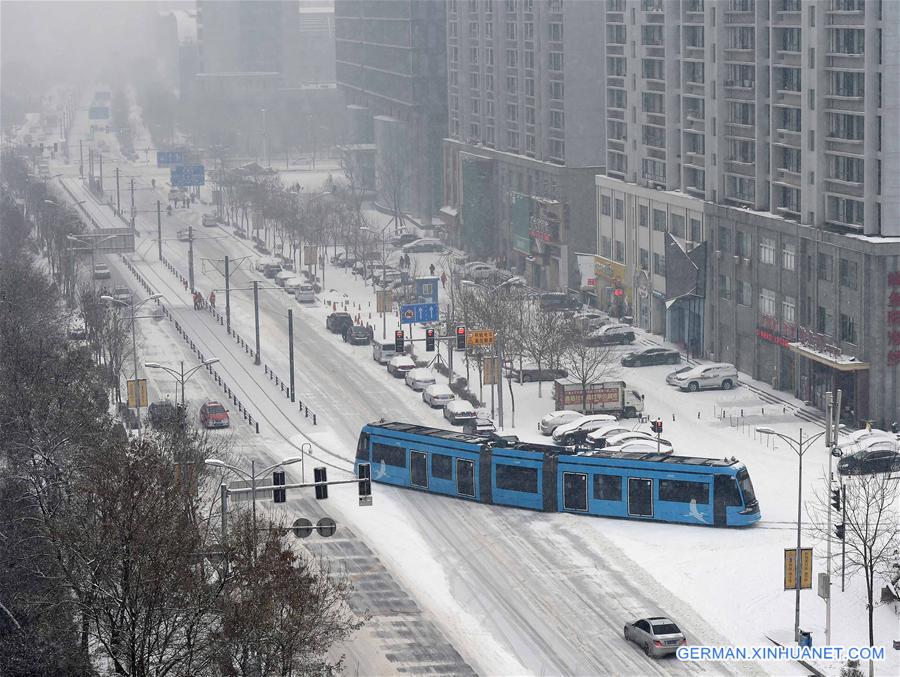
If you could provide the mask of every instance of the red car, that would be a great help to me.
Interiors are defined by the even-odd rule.
[[[222,428],[229,427],[230,423],[227,409],[220,403],[216,401],[208,401],[201,406],[199,415],[201,424],[206,428]]]

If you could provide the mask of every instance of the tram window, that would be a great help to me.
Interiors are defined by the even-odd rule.
[[[749,505],[756,502],[755,494],[752,483],[750,479],[749,474],[746,470],[742,470],[737,473],[737,478],[746,504]]]
[[[406,457],[406,448],[373,442],[372,447],[372,462],[377,464],[382,462],[387,465],[404,468],[407,466]]]
[[[453,458],[445,455],[433,453],[431,457],[432,461],[432,468],[431,473],[432,477],[439,479],[452,480],[452,464]]]
[[[716,484],[718,493],[721,494],[725,506],[730,506],[735,507],[743,505],[737,482],[734,478],[725,476]]]
[[[369,434],[365,432],[361,433],[358,441],[357,452],[357,458],[362,459],[368,459]]]
[[[537,475],[537,469],[531,468],[508,465],[498,463],[496,466],[496,485],[497,489],[532,493],[537,493],[538,482]]]
[[[610,475],[595,474],[593,479],[594,489],[593,493],[595,500],[602,500],[621,501],[622,497],[622,477],[618,476]]]
[[[705,483],[699,482],[672,480],[659,480],[659,500],[666,501],[688,503],[694,501],[698,504],[708,504],[709,500],[709,485]]]

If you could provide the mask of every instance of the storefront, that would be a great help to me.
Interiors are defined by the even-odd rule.
[[[567,290],[569,281],[568,258],[568,246],[563,244],[566,235],[564,207],[561,202],[515,192],[509,192],[509,214],[513,253],[517,270],[522,273],[529,285],[535,288],[556,291]]]
[[[826,393],[840,389],[842,393],[841,420],[850,426],[860,426],[868,415],[869,370],[870,365],[854,357],[843,354],[833,346],[800,341],[789,344],[790,349],[797,357],[799,380],[797,395],[817,408],[824,410],[826,405]]]
[[[624,265],[603,257],[594,255],[593,260],[594,284],[598,307],[612,316],[618,318],[630,316],[632,307],[632,288],[627,283],[627,273]]]

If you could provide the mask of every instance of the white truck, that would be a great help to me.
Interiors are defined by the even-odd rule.
[[[626,418],[634,418],[644,411],[643,395],[628,387],[624,381],[613,381],[584,384],[569,377],[554,380],[554,401],[556,410],[572,410],[587,414],[609,413]]]

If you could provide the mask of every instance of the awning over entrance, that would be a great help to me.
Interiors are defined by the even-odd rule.
[[[836,370],[846,372],[866,370],[870,368],[870,364],[859,361],[856,357],[840,353],[822,351],[802,343],[795,342],[788,344],[790,350],[802,356]]]

